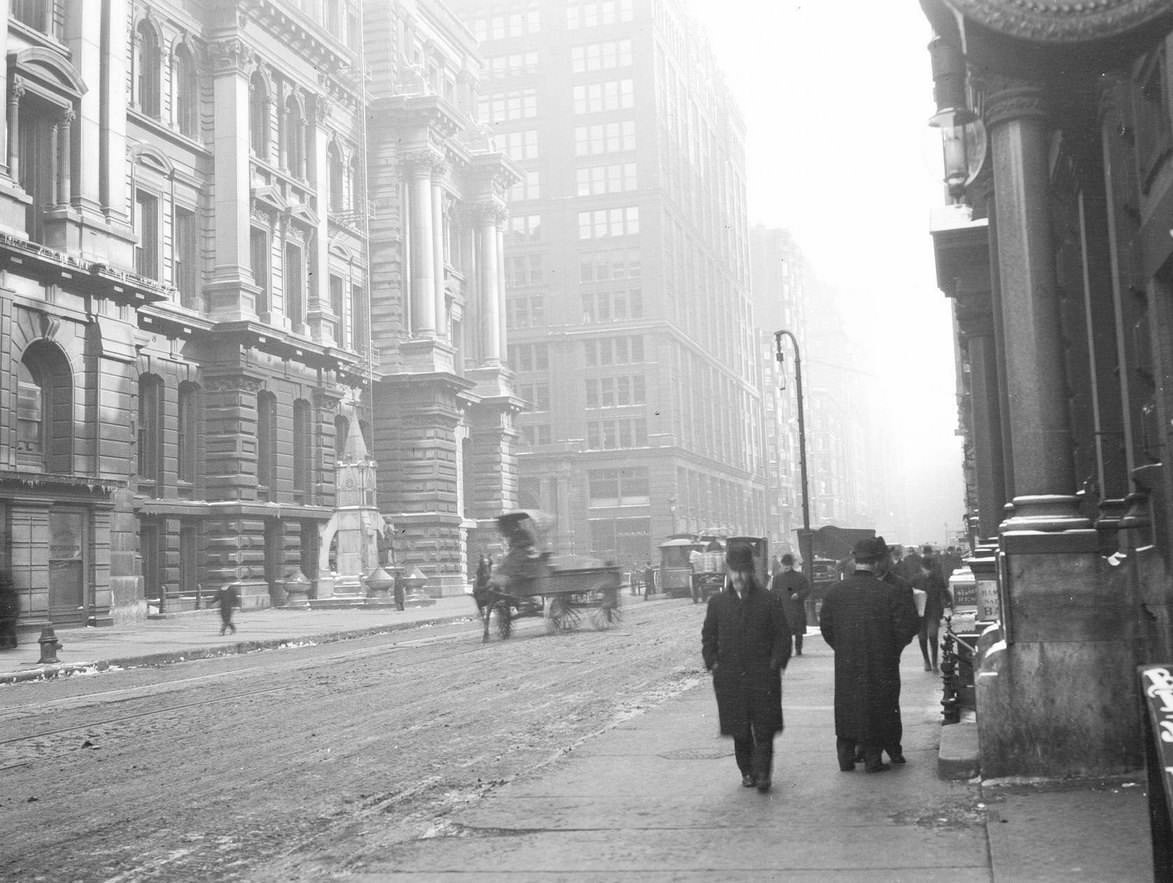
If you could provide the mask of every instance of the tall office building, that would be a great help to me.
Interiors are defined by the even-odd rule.
[[[481,90],[480,117],[523,176],[512,192],[505,234],[505,277],[510,366],[529,409],[519,416],[520,502],[557,515],[561,549],[635,563],[656,555],[656,545],[671,533],[713,528],[732,534],[765,532],[759,371],[750,303],[743,123],[704,37],[676,0],[607,0],[603,2],[455,0],[452,5],[481,43],[487,76]]]

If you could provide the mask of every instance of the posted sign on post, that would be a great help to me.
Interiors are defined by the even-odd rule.
[[[1173,804],[1173,665],[1145,665],[1138,668],[1145,714],[1145,748],[1148,783],[1149,807],[1155,879],[1164,880],[1173,878],[1173,823],[1169,811]]]

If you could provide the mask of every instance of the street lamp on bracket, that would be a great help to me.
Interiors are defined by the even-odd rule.
[[[787,330],[775,331],[776,359],[780,366],[784,366],[784,354],[782,346],[783,337],[789,338],[794,351],[796,399],[798,418],[801,496],[802,502],[803,528],[799,532],[799,548],[802,561],[802,569],[808,580],[813,579],[813,557],[812,544],[813,538],[810,526],[810,503],[809,498],[804,406],[800,349],[796,338],[793,333]]]

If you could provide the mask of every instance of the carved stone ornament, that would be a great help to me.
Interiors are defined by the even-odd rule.
[[[508,217],[508,210],[504,204],[496,200],[485,200],[475,204],[474,216],[480,223],[490,223],[497,226],[502,226]]]
[[[225,39],[209,44],[209,53],[212,59],[215,73],[242,73],[250,62],[252,58],[252,51],[243,41],[236,37]]]
[[[1170,13],[1169,0],[949,0],[949,5],[966,17],[998,33],[1015,38],[1053,44],[1071,44],[1120,36],[1152,24]]]
[[[434,148],[430,147],[404,152],[400,157],[401,164],[414,175],[420,177],[439,177],[447,172],[448,166],[442,154]]]
[[[264,381],[260,378],[238,375],[224,375],[220,376],[205,376],[205,388],[209,393],[222,392],[242,392],[255,393],[260,391],[264,386]]]

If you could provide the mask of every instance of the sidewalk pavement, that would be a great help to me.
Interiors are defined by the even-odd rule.
[[[219,612],[216,608],[167,614],[124,625],[56,629],[57,641],[62,645],[56,654],[59,663],[40,663],[41,647],[35,638],[24,637],[16,649],[0,650],[0,684],[58,677],[78,672],[149,665],[242,653],[308,641],[323,643],[420,625],[477,617],[475,602],[469,594],[439,598],[431,605],[397,610],[393,605],[345,608],[273,608],[238,610],[234,616],[237,632],[221,637]]]
[[[716,736],[715,704],[707,680],[648,711],[608,728],[536,775],[505,785],[447,819],[448,833],[394,846],[365,869],[419,874],[423,879],[481,869],[485,879],[552,881],[573,867],[573,879],[710,880],[760,879],[890,881],[940,880],[1027,883],[1079,879],[1125,883],[1152,879],[1152,857],[1143,773],[1132,779],[1054,783],[991,783],[959,778],[974,770],[973,723],[941,727],[939,678],[922,670],[915,647],[904,653],[902,702],[907,765],[879,775],[838,772],[834,753],[831,650],[813,633],[785,673],[783,700],[786,728],[776,743],[775,788],[768,796],[740,787],[730,741]],[[238,634],[220,637],[217,610],[175,614],[125,626],[60,630],[59,664],[42,664],[36,641],[0,653],[0,685],[74,673],[234,654],[311,641],[318,643],[476,616],[472,598],[464,594],[398,612],[394,607],[238,611]]]

